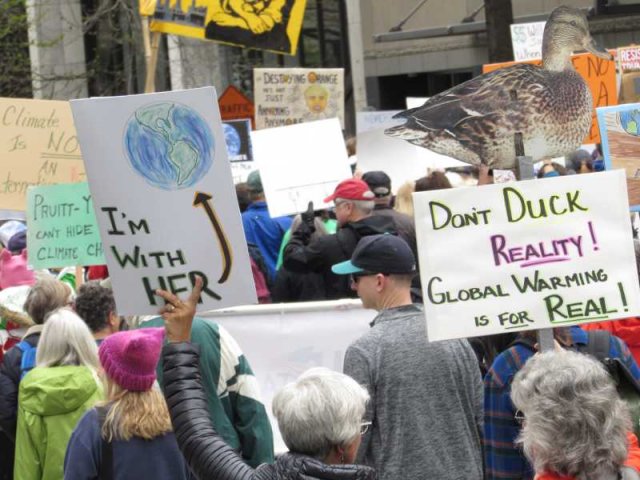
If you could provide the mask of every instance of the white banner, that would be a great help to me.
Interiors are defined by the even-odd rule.
[[[344,69],[278,68],[254,68],[254,86],[255,120],[257,129],[280,127],[300,123],[337,117],[344,127]]]
[[[338,183],[352,176],[346,149],[339,122],[336,118],[325,120],[251,132],[254,157],[258,165],[270,215],[274,217],[293,214],[306,211],[309,200],[313,202],[316,209],[328,208],[322,200],[332,194]]]
[[[162,288],[178,293],[190,291],[197,275],[206,280],[200,310],[204,311],[227,306],[255,303],[256,297],[242,225],[226,149],[215,89],[211,87],[185,91],[71,101],[72,107],[118,310],[121,315],[155,314],[163,301],[153,293],[155,289]]]
[[[437,340],[495,334],[504,332],[564,326],[636,316],[640,313],[640,297],[624,172],[618,171],[559,177],[508,184],[414,193],[414,202],[422,284],[429,340]]]
[[[376,312],[362,308],[359,300],[340,300],[328,302],[310,302],[295,304],[283,304],[242,307],[227,311],[213,313],[207,316],[227,329],[240,345],[258,380],[263,400],[272,425],[276,453],[281,453],[287,450],[279,432],[277,423],[272,413],[271,403],[274,395],[286,384],[295,381],[300,374],[310,368],[319,366],[342,372],[344,355],[348,346],[369,330],[369,323],[375,317]]]

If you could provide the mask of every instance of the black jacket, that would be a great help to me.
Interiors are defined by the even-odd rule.
[[[292,234],[291,238],[284,251],[283,266],[292,272],[317,272],[323,275],[327,300],[358,296],[351,290],[348,276],[335,275],[330,271],[333,265],[350,259],[360,238],[370,235],[386,233],[396,233],[392,219],[377,215],[367,217],[355,222],[350,222],[339,228],[335,234],[322,236],[309,243],[311,233],[303,222],[299,228]]]
[[[376,476],[373,468],[356,465],[328,465],[308,456],[290,453],[279,456],[273,465],[263,464],[254,470],[243,462],[239,454],[226,444],[213,428],[208,411],[206,396],[202,386],[199,368],[199,351],[197,346],[190,343],[169,343],[163,349],[164,392],[168,405],[176,437],[180,448],[193,472],[202,480],[375,480]]]
[[[15,442],[16,427],[17,419],[18,392],[21,373],[22,351],[14,345],[4,356],[0,368],[0,426],[6,435]],[[40,337],[40,332],[30,334],[24,338],[31,346],[36,347]]]

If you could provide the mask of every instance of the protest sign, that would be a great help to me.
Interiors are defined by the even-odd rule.
[[[632,211],[640,211],[640,103],[601,108],[596,109],[602,142],[602,148],[606,170],[624,169],[627,180],[628,200]]]
[[[617,95],[617,86],[615,61],[611,60],[606,60],[589,53],[572,55],[572,62],[575,69],[583,78],[586,82],[591,92],[594,104],[593,119],[589,133],[582,143],[586,144],[600,143],[600,136],[596,117],[595,108],[600,107],[614,105],[618,104]],[[483,65],[483,73],[487,73],[497,69],[513,65],[519,63],[526,63],[536,65],[540,65],[542,60],[532,60],[523,62],[509,62]]]
[[[317,120],[338,117],[342,126],[344,126],[344,69],[270,68],[254,68],[254,99],[256,107],[255,118],[257,129],[278,127]]]
[[[430,341],[572,325],[637,316],[640,312],[640,294],[623,171],[558,177],[507,184],[413,193],[422,285],[428,333]]]
[[[400,110],[391,110],[389,111],[369,111],[357,112],[356,117],[356,129],[358,134],[363,133],[367,131],[392,127],[404,123],[405,119],[393,119],[393,116],[400,112]]]
[[[161,299],[154,295],[154,289],[161,288],[178,293],[189,291],[197,276],[203,277],[204,285],[199,311],[255,302],[256,296],[240,216],[225,146],[223,129],[213,87],[185,91],[71,101],[85,160],[88,178],[119,314],[128,315],[156,313],[162,304]]]
[[[223,126],[225,135],[225,140],[227,147],[228,156],[231,163],[231,169],[234,183],[240,183],[246,181],[249,173],[257,168],[254,163],[250,137],[251,128],[251,124],[250,120],[234,120],[232,121],[223,122]]]
[[[221,0],[203,0],[199,2],[179,2],[175,0],[157,0],[150,30],[175,35],[215,41],[222,43],[292,55],[296,53],[307,0],[266,0],[257,2],[252,0],[225,1]]]
[[[406,97],[406,108],[409,109],[421,107],[430,97]]]
[[[530,22],[532,23],[511,24],[511,37],[515,61],[522,61],[542,58],[542,47],[543,35],[546,22]]]
[[[309,200],[313,202],[316,209],[329,208],[322,200],[332,193],[338,183],[352,176],[339,122],[336,118],[320,121],[262,130],[252,132],[252,141],[255,159],[258,165],[270,215],[274,217],[306,211]]]
[[[71,184],[64,184],[33,187],[28,188],[27,213],[27,242],[29,254],[29,264],[37,269],[48,268],[57,268],[69,266],[81,266],[100,265],[105,263],[102,244],[96,222],[92,199],[86,182]]]
[[[221,116],[224,121],[250,119],[251,121],[252,127],[254,127],[254,103],[234,86],[229,86],[218,99]]]
[[[382,170],[392,179],[392,191],[396,192],[403,183],[415,180],[426,175],[430,169],[440,169],[457,166],[469,166],[460,161],[417,146],[406,142],[399,142],[395,139],[384,134],[384,130],[372,130],[357,135],[357,170],[364,172]]]
[[[620,103],[632,103],[640,101],[640,46],[631,46],[617,49],[617,57],[619,69],[621,76],[619,100]]]
[[[85,179],[84,167],[68,102],[59,101],[0,98],[0,141],[2,156],[2,168],[0,172],[0,209],[26,211],[26,196],[28,186],[81,181]]]

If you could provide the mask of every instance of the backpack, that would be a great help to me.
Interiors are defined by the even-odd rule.
[[[34,368],[36,361],[36,354],[37,348],[33,346],[28,342],[26,340],[22,340],[15,346],[22,351],[22,355],[20,369],[20,380],[31,370]]]
[[[605,330],[597,330],[595,331],[588,331],[588,340],[587,345],[579,347],[578,352],[590,355],[602,363],[615,381],[618,393],[629,409],[633,426],[633,433],[640,438],[640,383],[634,377],[626,365],[619,358],[609,358],[609,350],[611,334]]]

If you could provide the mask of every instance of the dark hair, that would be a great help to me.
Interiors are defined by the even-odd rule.
[[[559,173],[558,174],[558,175],[563,176],[570,174],[569,173],[568,169],[562,165],[556,162],[550,162],[552,163],[541,165],[543,166],[539,169],[537,177],[540,178],[544,178],[546,172],[544,171],[546,166],[551,166],[553,171],[554,170]]]
[[[451,183],[443,172],[435,171],[429,175],[416,180],[414,192],[435,190],[452,188]]]
[[[116,311],[115,301],[111,290],[102,286],[96,281],[91,281],[80,286],[75,301],[75,310],[79,316],[83,319],[93,333],[95,333],[103,329],[108,325],[109,314]]]
[[[236,194],[241,214],[246,210],[251,202],[250,194],[248,185],[245,183],[239,183],[235,185]]]

